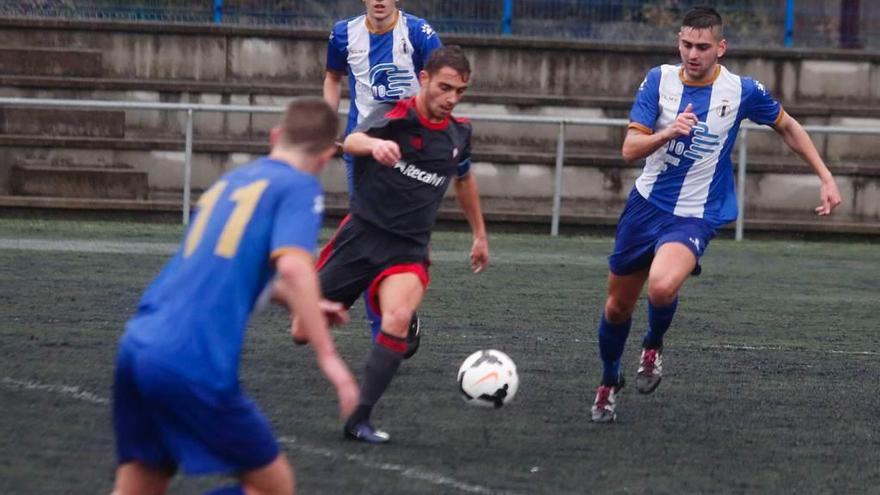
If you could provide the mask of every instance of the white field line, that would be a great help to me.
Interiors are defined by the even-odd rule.
[[[452,488],[464,492],[490,495],[495,494],[511,494],[511,492],[497,490],[483,486],[459,481],[453,478],[428,471],[420,468],[372,460],[363,455],[357,454],[339,453],[329,449],[313,447],[302,443],[294,437],[288,436],[279,438],[279,442],[298,451],[324,457],[331,460],[343,459],[347,461],[356,463],[368,468],[397,473],[401,476],[410,479],[424,481],[439,486]]]
[[[513,492],[501,491],[488,487],[462,481],[418,467],[383,462],[370,459],[364,455],[339,452],[329,449],[313,446],[302,442],[292,436],[282,436],[277,440],[293,450],[334,460],[340,459],[357,464],[367,468],[396,473],[405,478],[429,483],[441,487],[454,489],[461,492],[488,495],[513,495]],[[61,384],[47,384],[29,380],[20,380],[9,377],[3,377],[0,383],[4,388],[15,390],[38,391],[61,395],[70,398],[100,405],[110,405],[109,399],[81,389],[79,387]]]
[[[123,254],[141,254],[172,255],[180,244],[171,243],[95,240],[60,240],[0,238],[0,249],[34,251]],[[571,255],[543,252],[545,253],[517,253],[491,254],[490,264],[550,265],[555,264],[562,264],[584,266],[604,266],[607,262],[604,256]],[[456,250],[439,250],[431,249],[431,261],[468,263],[468,249]]]
[[[90,392],[82,390],[76,386],[53,384],[45,384],[29,380],[19,380],[8,377],[4,377],[0,382],[6,388],[17,390],[42,391],[61,395],[95,404],[106,405],[110,405],[110,400],[96,395]]]
[[[759,345],[737,344],[711,344],[707,345],[695,344],[686,344],[676,345],[672,344],[668,348],[703,351],[712,350],[728,351],[791,352],[821,354],[863,356],[880,356],[880,351],[843,350],[839,349],[826,349],[818,347],[789,346],[783,345]],[[575,338],[568,341],[579,344],[583,343],[594,346],[598,345],[597,339],[585,339]]]

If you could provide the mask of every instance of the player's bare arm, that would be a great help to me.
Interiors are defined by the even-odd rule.
[[[355,132],[346,137],[343,146],[345,152],[355,156],[364,156],[371,155],[380,163],[387,166],[392,166],[401,159],[401,154],[399,146],[396,142],[372,137],[362,132]]]
[[[304,250],[291,248],[276,260],[276,267],[280,277],[289,289],[287,306],[292,309],[314,350],[320,368],[336,389],[339,401],[340,416],[347,417],[354,410],[358,399],[358,388],[352,374],[337,352],[320,304],[320,289],[318,279],[314,269],[314,262],[311,255]]]
[[[840,193],[834,177],[823,161],[808,134],[796,119],[786,113],[774,128],[781,136],[788,147],[796,153],[811,166],[821,181],[820,192],[820,198],[821,204],[815,208],[815,212],[821,216],[829,215],[841,201]]]
[[[323,86],[323,98],[334,111],[338,111],[341,97],[342,81],[343,74],[332,70],[326,70]]]
[[[692,112],[693,106],[689,103],[683,112],[679,114],[674,122],[664,129],[658,132],[649,134],[639,128],[630,128],[625,138],[622,149],[622,154],[625,161],[630,162],[647,157],[673,139],[689,135],[692,129],[698,122],[697,116]]]
[[[489,249],[488,240],[480,203],[478,183],[472,174],[468,174],[454,181],[457,199],[465,215],[473,235],[473,242],[470,254],[471,267],[474,273],[481,273],[489,264]]]

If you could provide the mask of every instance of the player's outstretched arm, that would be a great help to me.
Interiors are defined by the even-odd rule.
[[[642,130],[641,124],[638,128],[629,128],[622,147],[622,155],[625,162],[630,162],[647,157],[663,146],[669,141],[678,137],[688,136],[693,128],[698,122],[697,116],[692,112],[693,106],[689,103],[686,107],[669,126],[660,131],[649,134]]]
[[[471,229],[473,237],[473,242],[470,255],[470,263],[474,273],[481,273],[489,264],[489,251],[488,240],[480,203],[478,184],[473,174],[470,173],[455,180],[456,197],[465,215]]]
[[[397,142],[372,137],[363,132],[355,132],[348,135],[345,140],[343,146],[343,151],[355,156],[364,156],[371,155],[380,163],[387,166],[392,166],[401,159],[401,153]]]
[[[276,262],[277,271],[287,289],[283,293],[287,298],[286,305],[292,309],[316,354],[318,365],[336,389],[339,401],[340,415],[347,418],[353,411],[358,401],[358,387],[349,369],[337,352],[320,304],[320,290],[318,278],[314,270],[314,263],[311,255],[304,250],[296,249],[288,249]]]
[[[841,201],[840,193],[834,177],[825,164],[808,134],[798,121],[786,113],[774,128],[782,137],[785,144],[811,166],[821,181],[820,192],[820,198],[821,204],[814,209],[819,216],[829,215]]]

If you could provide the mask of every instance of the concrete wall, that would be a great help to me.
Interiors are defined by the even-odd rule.
[[[32,56],[50,57],[40,81],[19,82],[28,74],[0,73],[0,95],[15,96],[280,105],[296,94],[318,94],[323,74],[326,32],[198,26],[0,20],[0,67],[13,67]],[[649,67],[676,60],[675,46],[621,46],[582,42],[445,36],[445,42],[463,44],[475,70],[470,99],[460,106],[461,113],[495,113],[592,117],[625,117],[633,94]],[[880,54],[842,51],[742,50],[732,47],[724,63],[733,71],[755,76],[783,100],[786,107],[804,111],[803,123],[880,126]],[[477,123],[477,149],[527,147],[541,156],[536,159],[481,160],[474,167],[485,195],[500,200],[510,199],[549,208],[556,127]],[[6,158],[0,165],[0,188],[8,179],[8,167],[14,164],[77,163],[88,165],[122,164],[148,173],[153,191],[177,193],[182,182],[183,150],[143,146],[6,147]],[[252,158],[276,116],[198,114],[195,121],[197,137],[246,141],[243,151],[200,151],[194,157],[193,186],[203,189],[221,173]],[[616,157],[613,168],[568,160],[564,180],[564,206],[573,214],[616,214],[639,168],[623,166]],[[760,167],[754,168],[747,185],[752,214],[808,216],[818,196],[817,182],[806,167]],[[849,170],[837,174],[847,203],[840,208],[843,218],[880,222],[880,175]],[[124,110],[107,118],[124,124],[124,140],[179,139],[183,130],[183,114]],[[880,138],[815,135],[820,150],[830,161],[880,159]],[[604,152],[616,154],[622,135],[622,129],[569,127],[568,154]],[[777,137],[767,133],[751,133],[749,150],[755,155],[791,157]],[[345,194],[342,166],[330,166],[323,180],[330,193]],[[83,62],[81,67],[50,60],[60,50]]]

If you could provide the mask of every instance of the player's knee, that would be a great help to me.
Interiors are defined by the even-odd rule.
[[[656,306],[665,306],[674,302],[677,297],[680,286],[674,280],[667,278],[660,278],[662,279],[650,280],[649,282],[648,293],[649,300]]]
[[[403,307],[396,307],[382,313],[382,331],[401,338],[406,337],[409,326],[414,312],[412,309]]]
[[[631,318],[635,306],[635,302],[624,301],[618,298],[613,297],[609,297],[606,302],[605,309],[605,316],[608,321],[613,324],[617,324],[625,322]]]

